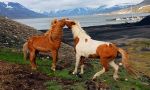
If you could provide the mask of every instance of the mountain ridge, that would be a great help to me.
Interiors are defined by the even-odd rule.
[[[128,4],[130,3],[120,5],[116,5],[109,7],[106,5],[100,6],[96,8],[82,7],[73,8],[69,9],[56,10],[44,11],[35,11],[31,10],[16,2],[0,2],[0,16],[4,16],[10,18],[14,18],[12,19],[16,18],[18,19],[23,18],[38,18],[53,17],[57,17],[72,16],[76,16],[89,15],[110,13],[113,12],[118,13],[122,10],[127,10],[130,8],[128,7],[134,6],[134,7],[139,5],[143,5],[145,3],[150,3],[150,1],[149,0],[145,0],[139,4],[135,5]],[[142,10],[139,11],[142,12]]]
[[[46,15],[41,14],[31,10],[18,3],[14,2],[0,2],[0,15],[3,16],[10,18],[35,18],[46,17]]]
[[[123,9],[116,11],[110,13],[112,14],[124,14],[137,13],[150,13],[150,0],[144,0],[144,1],[136,5],[132,5],[132,10],[131,7],[124,9]]]
[[[54,17],[67,16],[71,16],[86,15],[90,15],[102,13],[102,14],[105,13],[106,13],[118,10],[129,7],[131,5],[115,5],[111,7],[107,7],[105,4],[104,6],[100,6],[96,8],[82,7],[75,8],[69,9],[65,9],[56,11],[42,12],[40,13],[42,14],[49,15],[47,16]]]

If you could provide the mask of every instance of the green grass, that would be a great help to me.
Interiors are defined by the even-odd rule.
[[[68,73],[71,67],[73,69],[74,66],[71,66],[68,70],[68,68],[62,70],[58,70],[55,72],[54,73],[51,69],[50,71],[51,64],[51,60],[41,60],[37,58],[38,71],[39,71],[48,75],[51,77],[56,77],[60,78],[64,80],[70,80],[75,82],[71,85],[68,85],[66,86],[61,83],[57,81],[51,81],[45,82],[45,85],[47,85],[47,89],[50,90],[63,90],[67,88],[67,89],[76,90],[85,90],[86,85],[85,84],[86,81],[91,79],[94,74],[98,71],[101,70],[101,67],[97,61],[91,61],[91,64],[94,66],[91,68],[86,68],[85,70],[85,74],[82,75],[82,78],[78,78],[77,76],[73,75],[72,75]],[[119,81],[115,81],[112,77],[113,73],[112,67],[110,71],[105,73],[99,77],[98,78],[99,82],[100,80],[104,82],[113,90],[130,90],[134,88],[136,90],[150,90],[150,87],[144,84],[143,83],[140,79],[134,79],[130,76],[128,75],[124,69],[125,68],[120,67],[119,74],[119,75],[121,79]],[[18,64],[22,64],[29,65],[29,61],[27,61],[23,60],[23,56],[21,52],[17,52],[12,50],[14,49],[4,48],[0,48],[0,60],[6,61],[9,62]],[[127,77],[128,81],[125,80]],[[148,56],[147,53],[146,55]]]
[[[58,85],[60,84],[55,81],[49,81],[44,84],[49,87],[46,88],[49,90],[63,90],[61,85]]]

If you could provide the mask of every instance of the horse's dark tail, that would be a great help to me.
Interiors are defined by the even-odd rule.
[[[29,57],[29,53],[28,46],[28,42],[25,42],[23,46],[23,50],[24,60],[27,60]]]
[[[129,57],[127,52],[121,48],[118,48],[118,52],[121,53],[122,57],[122,63],[124,67],[127,71],[128,73],[136,76],[137,78],[138,76],[135,69],[133,69],[133,68],[129,63]]]

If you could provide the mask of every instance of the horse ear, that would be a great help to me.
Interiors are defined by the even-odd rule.
[[[51,25],[56,24],[54,23],[58,23],[56,22],[59,20],[55,19],[51,22]]]
[[[62,20],[69,20],[69,18],[62,18]]]
[[[75,22],[71,22],[72,26],[73,25],[77,24]]]

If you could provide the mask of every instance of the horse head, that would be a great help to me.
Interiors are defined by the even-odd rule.
[[[65,25],[66,20],[65,22],[66,18],[62,18],[64,19],[59,19],[61,20],[56,19],[52,20],[51,25],[53,27],[59,27],[63,28]]]
[[[57,21],[57,25],[63,28],[66,24],[66,20],[68,19],[64,18],[62,19],[61,19]]]
[[[52,20],[51,25],[55,25],[56,24],[58,20],[57,19],[53,19],[55,20]]]
[[[67,19],[66,21],[66,25],[70,30],[74,24],[75,26],[76,24],[77,23],[73,20],[71,20]]]

